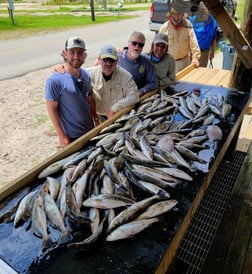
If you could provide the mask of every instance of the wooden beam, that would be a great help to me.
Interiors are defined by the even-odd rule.
[[[190,65],[186,67],[182,70],[177,73],[176,75],[176,79],[177,81],[181,79],[182,78],[191,71],[195,68],[193,64],[190,64]]]
[[[220,0],[203,0],[204,3],[210,12],[215,18],[218,24],[221,28],[225,36],[230,42],[234,48],[236,52],[247,69],[248,69],[252,68],[252,48],[243,34],[238,28],[223,6],[220,2]]]

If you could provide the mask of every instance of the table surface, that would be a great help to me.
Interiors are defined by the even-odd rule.
[[[177,74],[177,78],[180,80],[185,81],[196,83],[211,85],[227,87],[229,87],[229,85],[228,85],[231,73],[229,70],[213,69],[202,67],[198,67],[200,68],[190,68],[189,71],[185,69],[185,76],[182,71],[182,74]]]

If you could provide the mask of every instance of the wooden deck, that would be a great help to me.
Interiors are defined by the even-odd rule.
[[[201,68],[195,68],[191,65],[177,74],[177,79],[180,80],[191,82],[204,84],[209,85],[228,87],[231,72],[228,70],[212,69],[200,67]]]

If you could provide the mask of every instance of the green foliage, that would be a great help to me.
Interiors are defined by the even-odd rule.
[[[244,12],[245,2],[247,0],[238,0],[237,3],[237,5],[236,14],[238,18],[237,23],[240,24],[241,24],[243,16],[244,16]]]

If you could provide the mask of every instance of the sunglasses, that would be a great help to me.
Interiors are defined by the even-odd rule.
[[[104,63],[108,62],[112,64],[116,61],[115,60],[111,58],[106,58],[102,59]]]
[[[137,46],[137,45],[141,48],[145,47],[144,46],[144,43],[140,43],[135,41],[130,41],[133,46]]]
[[[161,43],[157,43],[156,45],[155,43],[155,47],[158,47],[163,49],[166,48],[166,45]]]

